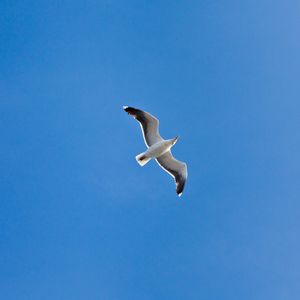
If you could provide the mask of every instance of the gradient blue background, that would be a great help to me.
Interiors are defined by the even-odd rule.
[[[300,291],[300,191],[299,187],[300,109],[300,28],[299,1],[256,0],[238,1],[206,1],[1,1],[0,32],[0,125],[1,129],[0,166],[0,298],[7,300],[73,299],[125,300],[140,299],[227,299],[232,300],[299,299]],[[138,124],[122,111],[122,105],[131,105],[151,112],[161,120],[161,134],[165,137],[182,136],[173,151],[176,157],[187,162],[189,167],[189,180],[182,198],[177,197],[172,179],[153,162],[141,169],[133,157],[145,149]]]

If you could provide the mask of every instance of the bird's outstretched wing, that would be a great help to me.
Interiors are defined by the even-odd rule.
[[[125,110],[128,114],[133,116],[140,124],[146,146],[149,147],[154,144],[158,142],[163,140],[159,133],[158,128],[159,124],[159,120],[150,114],[146,112],[132,107],[124,106],[123,105],[124,112]]]
[[[180,196],[181,196],[184,189],[185,183],[187,179],[187,167],[186,163],[176,160],[173,156],[170,150],[164,154],[156,159],[157,163],[167,172],[175,179],[176,185],[176,193]]]

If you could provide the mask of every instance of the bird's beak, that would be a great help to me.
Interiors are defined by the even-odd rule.
[[[179,138],[179,136],[176,136],[174,139],[173,145],[174,144],[175,144]]]

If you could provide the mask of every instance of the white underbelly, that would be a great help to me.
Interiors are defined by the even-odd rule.
[[[148,148],[148,149],[145,153],[147,157],[156,158],[162,155],[171,149],[171,145],[170,143],[166,141],[162,141],[155,144]]]

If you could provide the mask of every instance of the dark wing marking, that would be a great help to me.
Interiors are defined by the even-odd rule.
[[[147,147],[149,147],[154,144],[158,142],[163,140],[158,131],[159,121],[155,117],[148,113],[138,109],[131,107],[124,106],[124,111],[125,111],[130,115],[131,115],[140,123],[145,143]]]
[[[168,151],[168,152],[157,158],[156,160],[160,166],[174,178],[176,183],[176,192],[180,197],[184,189],[185,183],[187,179],[187,167],[186,163],[176,160],[172,155],[171,151]]]

